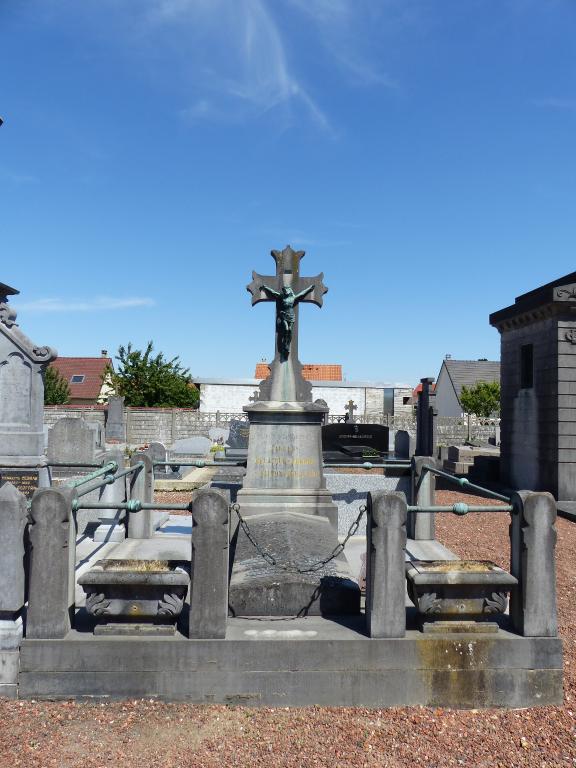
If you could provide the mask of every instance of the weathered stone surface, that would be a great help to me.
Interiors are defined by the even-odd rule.
[[[204,456],[209,452],[213,442],[208,438],[203,436],[195,436],[188,438],[183,438],[175,441],[170,448],[170,458],[177,459],[178,454],[185,455],[200,456]]]
[[[45,463],[43,422],[44,392],[43,376],[47,366],[56,356],[57,352],[49,347],[36,345],[23,333],[16,322],[16,313],[8,302],[8,297],[20,292],[0,282],[0,465],[36,468]],[[41,484],[48,484],[47,474]]]
[[[313,705],[379,707],[415,705],[469,708],[545,706],[562,703],[562,642],[556,638],[521,638],[501,630],[497,635],[426,635],[412,630],[403,638],[366,638],[363,627],[364,619],[360,616],[341,623],[316,617],[273,621],[229,619],[227,640],[192,640],[179,636],[168,640],[135,638],[80,638],[61,641],[23,641],[19,691],[23,698],[68,698],[76,696],[118,698],[157,698],[202,703],[240,704],[244,706],[309,706]]]
[[[66,417],[58,420],[50,429],[48,436],[48,461],[58,463],[70,462],[74,464],[85,462],[89,464],[94,462],[96,457],[96,444],[97,434],[84,419],[75,417]]]
[[[63,487],[37,490],[32,498],[30,535],[29,605],[27,615],[27,638],[63,638],[69,632],[74,611],[75,575],[75,527],[72,520],[71,504],[76,495],[75,489]]]
[[[248,538],[242,527],[238,528],[237,539],[233,542],[234,566],[230,583],[229,603],[232,616],[268,616],[341,615],[358,613],[360,608],[360,591],[358,585],[351,577],[349,566],[343,554],[317,569],[318,562],[329,558],[338,543],[334,530],[327,518],[294,512],[277,511],[268,515],[255,515],[244,518],[252,537],[279,565],[272,565],[264,559]],[[312,567],[312,572],[298,572]]]
[[[436,459],[430,456],[413,456],[412,461],[412,505],[417,506],[429,507],[435,505],[435,488],[436,484],[435,475],[431,472],[423,470],[424,466],[438,467]],[[435,540],[435,514],[424,512],[409,512],[407,527],[409,538],[417,540]]]
[[[407,504],[403,493],[393,492],[375,492],[368,495],[368,511],[366,570],[366,618],[368,635],[373,638],[390,637],[404,637],[406,627],[404,560],[405,560]]]
[[[28,520],[28,516],[25,497],[10,484],[6,483],[0,489],[0,614],[17,614],[25,603],[24,542],[24,531]]]
[[[512,592],[510,602],[510,615],[516,630],[526,637],[546,636],[553,637],[557,635],[556,582],[555,545],[557,537],[555,527],[557,513],[555,500],[551,494],[520,491],[511,498],[515,509],[510,527],[511,549],[511,573],[518,579],[518,588]]]
[[[131,467],[140,462],[144,462],[144,467],[129,476],[129,492],[130,498],[139,500],[146,503],[152,502],[154,493],[154,474],[153,461],[147,452],[137,452],[131,456]],[[139,512],[128,512],[128,537],[137,539],[150,538],[160,523],[153,514],[153,510],[140,510]],[[165,515],[164,520],[169,516]]]
[[[106,411],[105,434],[106,441],[118,442],[122,443],[126,441],[126,427],[124,415],[124,397],[118,396],[111,396],[108,400]]]
[[[226,627],[228,612],[229,546],[229,494],[222,491],[202,489],[193,493],[191,576],[192,580],[190,598],[189,629],[189,638],[224,638],[226,634]]]

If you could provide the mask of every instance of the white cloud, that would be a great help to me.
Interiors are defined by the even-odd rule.
[[[190,106],[181,110],[182,117],[192,122],[208,119],[229,122],[240,122],[261,116],[274,110],[283,110],[284,123],[290,123],[293,109],[300,105],[308,117],[318,128],[330,132],[331,128],[328,117],[289,63],[283,36],[271,10],[273,5],[262,0],[148,0],[149,8],[147,18],[149,35],[161,34],[164,27],[179,35],[185,34],[187,66],[193,73],[190,84],[195,96]]]
[[[21,311],[43,313],[59,313],[92,312],[106,311],[153,306],[155,303],[153,299],[144,297],[115,298],[109,297],[95,297],[87,299],[77,299],[43,298],[28,302],[13,302],[16,310]]]
[[[533,99],[531,102],[534,106],[553,109],[576,112],[576,99],[571,99],[548,97],[549,98]]]

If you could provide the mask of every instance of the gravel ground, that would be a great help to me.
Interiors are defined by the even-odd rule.
[[[558,519],[558,603],[561,634],[565,643],[565,706],[520,710],[455,711],[425,708],[400,708],[381,710],[322,708],[288,709],[246,709],[237,707],[166,704],[145,700],[120,703],[26,702],[0,701],[0,767],[51,768],[119,766],[125,768],[218,768],[273,765],[279,768],[339,768],[472,766],[476,768],[534,768],[576,766],[576,741],[574,687],[576,672],[576,524]],[[437,517],[437,538],[462,557],[485,558],[507,566],[508,550],[507,515],[470,515],[466,519],[444,514]],[[447,490],[438,494],[438,503],[451,504],[458,500],[476,500]]]

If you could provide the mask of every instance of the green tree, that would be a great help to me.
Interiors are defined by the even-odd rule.
[[[44,382],[44,403],[48,405],[68,404],[70,400],[70,388],[68,383],[56,368],[52,366],[48,366],[45,373]]]
[[[474,415],[481,418],[498,417],[500,409],[500,385],[498,381],[492,382],[479,382],[474,386],[469,388],[465,386],[462,387],[460,398],[460,402],[465,413]]]
[[[170,360],[165,359],[163,353],[153,354],[153,343],[149,341],[144,351],[133,349],[131,342],[125,347],[120,345],[116,359],[119,363],[117,371],[108,370],[112,385],[118,395],[124,396],[126,405],[136,407],[198,407],[199,393],[193,383],[189,371],[180,364],[178,356]]]

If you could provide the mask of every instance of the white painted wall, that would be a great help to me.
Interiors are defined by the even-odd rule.
[[[351,398],[357,407],[353,415],[360,416],[365,414],[365,388],[353,387],[338,387],[312,386],[312,400],[322,399],[326,401],[330,410],[330,415],[342,415],[347,412],[346,405]]]
[[[462,415],[462,410],[451,380],[444,364],[442,364],[441,370],[436,384],[434,404],[440,417],[458,417]]]
[[[248,385],[215,383],[216,384],[200,384],[200,403],[199,410],[202,412],[211,412],[242,413],[243,406],[251,404],[249,398],[253,396],[254,390],[257,389],[257,385],[253,384]]]

